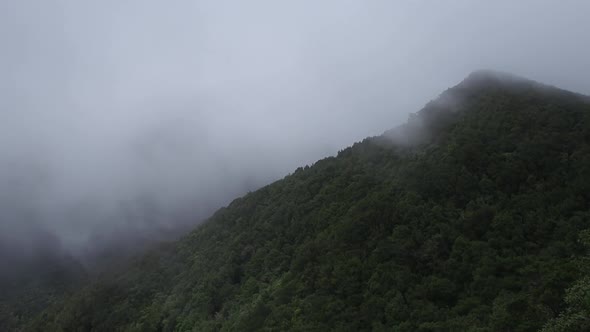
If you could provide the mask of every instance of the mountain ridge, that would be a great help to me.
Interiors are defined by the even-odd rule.
[[[146,254],[128,268],[55,303],[27,326],[26,330],[111,330],[142,331],[349,330],[450,331],[459,330],[488,331],[497,330],[534,331],[564,310],[563,291],[581,275],[576,261],[583,251],[576,239],[580,231],[588,227],[590,212],[585,204],[590,187],[590,147],[590,106],[584,97],[533,82],[476,71],[411,117],[407,124],[376,137],[368,138],[310,166],[301,167],[283,179],[235,200],[179,241]]]

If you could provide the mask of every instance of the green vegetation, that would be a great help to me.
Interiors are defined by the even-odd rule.
[[[584,278],[583,247],[578,240],[580,232],[590,226],[590,105],[588,98],[523,80],[487,73],[475,73],[413,116],[408,124],[378,137],[369,138],[280,180],[232,202],[180,241],[159,248],[136,260],[131,266],[53,304],[25,328],[32,331],[370,331],[537,331],[545,326],[547,331],[560,331],[559,326],[587,326],[589,279]]]
[[[590,331],[590,256],[586,256],[580,259],[580,269],[583,273],[584,277],[575,283],[574,286],[567,290],[565,300],[567,304],[567,309],[558,317],[550,321],[541,332],[556,332],[579,331]],[[581,242],[590,250],[590,230],[586,230],[581,235]]]
[[[8,264],[9,258],[1,262],[4,270],[0,271],[0,331],[13,331],[36,315],[71,289],[75,289],[85,282],[86,276],[85,269],[76,261],[70,257],[48,250],[48,254],[36,258],[23,261],[13,261]]]

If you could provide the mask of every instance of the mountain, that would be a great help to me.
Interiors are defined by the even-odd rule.
[[[23,328],[32,331],[403,331],[537,331],[564,312],[574,320],[551,325],[583,330],[589,328],[587,320],[575,318],[579,308],[566,307],[580,302],[564,301],[565,290],[580,283],[584,276],[584,249],[578,235],[590,226],[590,101],[587,97],[503,73],[477,71],[411,116],[408,123],[378,136],[368,138],[310,166],[299,168],[283,179],[233,201],[179,241],[163,245],[134,260],[133,264],[57,301]]]

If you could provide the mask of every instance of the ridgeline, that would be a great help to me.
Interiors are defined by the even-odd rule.
[[[547,331],[590,329],[587,313],[590,301],[576,287],[584,289],[585,249],[578,236],[590,226],[590,101],[587,97],[502,73],[479,70],[410,117],[408,123],[376,137],[368,138],[312,165],[300,168],[281,180],[237,199],[178,241],[154,249],[124,268],[54,302],[22,328],[28,331],[461,331],[537,331],[545,326]],[[583,296],[578,302],[567,301],[566,290],[571,287],[568,297]]]

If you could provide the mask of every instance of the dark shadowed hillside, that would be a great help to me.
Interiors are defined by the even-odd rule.
[[[36,251],[24,254],[23,252],[14,252],[3,247],[0,242],[0,331],[12,331],[45,308],[57,298],[63,296],[66,291],[81,286],[87,277],[86,269],[76,260],[67,254],[53,247],[43,247]],[[45,239],[34,238],[40,242]]]
[[[377,137],[369,138],[313,165],[297,169],[293,174],[236,200],[178,242],[151,251],[122,271],[58,301],[28,325],[26,330],[37,331],[370,331],[535,331],[566,310],[565,291],[583,276],[583,245],[578,241],[579,233],[590,226],[590,103],[586,97],[505,74],[484,71],[471,74],[464,82],[448,90],[411,117],[407,124]],[[573,318],[573,331],[588,328],[588,320]]]

